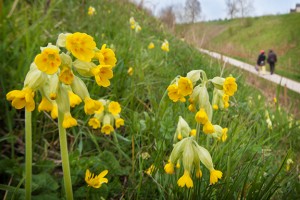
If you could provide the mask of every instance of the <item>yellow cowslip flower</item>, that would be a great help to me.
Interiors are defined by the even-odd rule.
[[[70,108],[71,106],[72,108],[81,103],[82,101],[80,97],[71,91],[68,91],[69,100],[70,104]]]
[[[176,164],[176,168],[179,169],[180,167],[180,165],[179,160]]]
[[[96,47],[96,44],[93,38],[94,37],[92,37],[85,33],[75,32],[77,33],[70,34],[66,36],[66,49],[72,53],[75,57],[82,61],[90,62],[93,57],[94,57],[95,53],[94,51]]]
[[[106,124],[104,125],[103,125],[101,129],[101,133],[106,133],[104,134],[108,135],[112,132],[114,131],[113,125],[112,127],[110,124]]]
[[[196,136],[197,131],[195,130],[197,129],[192,129],[190,133],[190,136]]]
[[[276,105],[277,102],[277,98],[275,97],[274,96],[273,100]]]
[[[223,128],[222,131],[222,137],[221,135],[222,142],[226,141],[227,137],[228,128]]]
[[[27,87],[20,90],[13,90],[6,94],[6,98],[8,101],[12,101],[12,106],[16,108],[17,109],[21,109],[25,107],[27,111],[31,112],[32,111],[35,109],[34,94],[33,90],[31,88]]]
[[[202,124],[206,124],[208,121],[208,117],[204,108],[202,108],[196,113],[195,118],[195,119],[198,123]]]
[[[178,90],[178,86],[175,84],[171,84],[173,85],[169,85],[167,89],[168,91],[168,95],[170,99],[174,102],[177,102],[178,100],[182,102],[184,102],[187,100],[180,94],[179,94]]]
[[[215,130],[213,126],[210,121],[208,121],[204,124],[203,128],[203,132],[207,134],[210,134],[215,132]]]
[[[153,42],[150,42],[148,46],[148,49],[152,49],[156,47],[155,46]]]
[[[164,40],[164,41],[161,46],[161,49],[166,52],[169,52],[169,44],[167,40]]]
[[[219,109],[218,105],[215,104],[212,106],[214,110],[218,110]]]
[[[94,16],[92,15],[96,14],[96,11],[94,7],[90,6],[89,6],[88,11],[88,15],[90,16]]]
[[[104,107],[101,101],[99,101],[100,103],[100,108],[94,112],[97,114],[99,114],[103,112],[104,111]]]
[[[193,85],[190,79],[185,77],[180,77],[179,81],[178,82],[178,90],[179,94],[182,94],[180,95],[186,96],[192,94],[193,90]]]
[[[114,115],[116,115],[120,113],[121,111],[121,107],[119,103],[114,101],[113,101],[109,103],[108,108],[109,112]]]
[[[93,127],[93,129],[101,128],[100,127],[100,122],[97,118],[93,117],[94,118],[89,119],[88,125],[92,127]]]
[[[124,126],[124,120],[121,118],[119,118],[115,120],[115,124],[116,128],[118,128],[122,126]]]
[[[226,94],[230,96],[233,96],[236,91],[237,91],[237,85],[235,81],[235,78],[231,77],[227,77],[224,82],[223,87],[223,89],[225,93]]]
[[[52,119],[56,119],[58,116],[58,108],[56,103],[54,101],[53,106],[51,112],[51,117]]]
[[[42,100],[39,105],[38,108],[38,110],[39,112],[44,111],[49,112],[53,109],[53,105],[52,104],[47,98],[43,96],[42,99]]]
[[[153,172],[155,170],[155,166],[153,164],[144,172],[150,176]]]
[[[66,67],[64,67],[60,72],[59,76],[59,80],[63,83],[67,85],[71,85],[74,79],[74,75],[71,70],[70,68]]]
[[[95,77],[95,79],[97,83],[99,86],[108,87],[110,84],[109,78],[110,80],[113,76],[113,74],[112,67],[109,65],[98,65],[98,66],[92,69],[91,71]]]
[[[224,94],[222,98],[224,106],[224,108],[228,108],[229,106],[229,95],[225,94]]]
[[[98,53],[96,56],[99,60],[100,64],[103,65],[111,65],[109,66],[114,67],[116,64],[117,60],[115,54],[113,50],[109,48],[106,48],[106,44],[103,44],[99,53],[102,55],[101,57]],[[98,54],[98,57],[97,56]]]
[[[182,187],[187,186],[185,187],[189,188],[193,187],[193,182],[190,176],[190,175],[189,171],[185,170],[183,176],[179,178],[179,180],[177,182],[178,186]]]
[[[196,173],[196,177],[199,178],[203,177],[202,176],[202,172],[200,168],[198,169],[197,169]]]
[[[136,25],[134,24],[133,23],[130,27],[132,30],[135,29]]]
[[[136,22],[135,31],[136,33],[140,32],[142,30],[141,26],[137,23]]]
[[[182,134],[180,133],[178,133],[177,138],[179,140],[183,139],[182,138]]]
[[[108,170],[105,170],[101,172],[98,176],[96,176],[87,169],[86,172],[85,176],[85,180],[89,187],[90,186],[96,188],[100,188],[103,183],[108,183],[108,179],[103,177],[108,173]]]
[[[46,47],[47,48],[44,48],[42,52],[35,57],[34,62],[39,70],[46,73],[51,75],[52,74],[56,73],[58,69],[61,64],[61,60],[59,55],[59,51],[58,49]]]
[[[133,74],[133,69],[134,68],[130,67],[129,68],[127,71],[128,75],[132,76]]]
[[[196,108],[194,104],[190,104],[188,107],[189,111],[194,112],[196,112]]]
[[[129,19],[130,25],[134,25],[136,23],[134,17],[130,17],[130,21]]]
[[[68,112],[64,114],[63,124],[62,125],[64,129],[69,128],[77,125],[77,123],[76,119],[72,117],[70,112]]]
[[[165,172],[168,174],[173,174],[174,172],[174,164],[170,162],[168,162],[164,167]]]
[[[91,115],[89,114],[94,114],[95,112],[95,111],[99,110],[101,106],[101,102],[94,100],[89,97],[86,97],[84,100],[85,106],[84,104],[84,109],[85,113]]]
[[[217,182],[219,181],[217,180],[222,178],[222,172],[218,170],[213,169],[211,170],[210,171],[210,185],[212,185],[216,183]]]

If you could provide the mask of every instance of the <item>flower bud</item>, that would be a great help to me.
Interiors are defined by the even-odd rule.
[[[95,68],[97,65],[92,62],[88,62],[82,61],[78,59],[76,59],[73,63],[74,68],[76,68],[76,69],[80,75],[87,77],[90,77],[95,75],[91,72],[91,69]]]
[[[74,79],[71,85],[71,87],[74,93],[78,95],[83,101],[85,98],[90,96],[87,88],[85,84],[79,77],[75,76],[74,75]]]
[[[221,77],[214,77],[211,81],[216,89],[223,90],[223,86],[225,79]]]
[[[47,80],[47,74],[39,70],[34,62],[33,62],[30,67],[30,69],[27,74],[25,78],[24,84],[24,88],[27,87],[31,88],[34,92],[35,91],[43,86],[43,85]]]

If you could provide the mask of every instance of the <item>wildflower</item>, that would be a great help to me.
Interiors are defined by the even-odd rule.
[[[291,170],[290,169],[292,164],[294,163],[292,159],[288,158],[290,159],[287,159],[286,163],[287,161],[286,170],[287,171]]]
[[[167,174],[173,174],[174,172],[174,164],[170,162],[169,162],[165,165],[164,169]]]
[[[119,118],[115,120],[115,124],[116,128],[118,128],[122,126],[124,126],[124,120],[121,118]]]
[[[43,49],[42,52],[35,57],[34,62],[39,70],[46,73],[50,75],[55,73],[58,69],[61,64],[61,60],[59,54],[59,49],[57,48],[47,47]]]
[[[190,79],[185,77],[180,77],[180,78],[178,82],[178,91],[181,95],[186,96],[192,94],[193,90],[193,85]]]
[[[74,107],[82,102],[81,98],[77,95],[71,91],[68,91],[69,100],[70,104],[70,107]]]
[[[231,77],[227,77],[224,82],[223,89],[226,95],[233,96],[234,94],[237,90],[237,85],[235,81],[235,78]]]
[[[193,182],[190,176],[190,175],[189,171],[185,170],[183,176],[179,178],[179,180],[177,182],[178,186],[182,187],[187,186],[185,187],[189,188],[193,187]]]
[[[119,103],[114,101],[113,101],[109,103],[108,108],[109,112],[114,115],[116,115],[120,113],[121,111],[121,107]]]
[[[114,131],[113,125],[112,127],[110,124],[106,124],[104,125],[103,125],[101,129],[101,133],[106,133],[104,134],[108,135],[112,132]]]
[[[130,17],[130,21],[129,19],[130,25],[134,25],[136,23],[134,17]]]
[[[88,62],[92,61],[91,60],[94,56],[95,55],[94,50],[96,48],[96,44],[93,38],[85,33],[81,33],[77,32],[72,34],[67,35],[66,40],[66,46],[67,50],[71,52],[74,56],[80,60]]]
[[[127,71],[128,75],[132,76],[133,74],[133,69],[134,68],[130,67],[129,68]]]
[[[110,84],[109,78],[110,80],[113,76],[113,74],[112,67],[109,65],[98,65],[97,67],[92,69],[91,71],[95,77],[95,79],[97,83],[99,86],[108,87]]]
[[[155,170],[155,166],[153,164],[145,171],[147,175],[148,173],[149,177],[153,172]]]
[[[68,112],[64,114],[63,125],[62,123],[63,128],[69,128],[77,125],[77,123],[76,119],[72,117],[70,112]]]
[[[169,52],[169,44],[167,40],[164,40],[164,41],[161,46],[161,49],[166,52]]]
[[[88,125],[92,127],[94,129],[100,128],[100,122],[97,118],[93,117],[94,118],[89,119]]]
[[[274,96],[273,100],[276,105],[277,102],[277,98],[275,97]]]
[[[141,31],[142,30],[141,26],[137,23],[136,22],[135,29],[136,34],[137,33]]]
[[[195,118],[195,119],[198,123],[205,124],[208,122],[208,117],[204,108],[202,108],[196,113]]]
[[[210,134],[215,132],[215,130],[213,126],[210,121],[208,121],[204,124],[203,128],[203,132],[207,134]]]
[[[67,85],[73,84],[72,83],[74,79],[74,75],[71,70],[70,68],[66,67],[64,67],[61,71],[59,75],[59,80],[63,83]]]
[[[222,178],[222,172],[218,170],[212,169],[210,172],[210,185],[211,185],[215,184],[218,180],[218,179]]]
[[[222,130],[222,134],[221,138],[223,142],[226,141],[227,137],[228,128],[223,128]]]
[[[58,116],[58,108],[56,103],[55,102],[54,100],[53,105],[51,112],[51,117],[52,119],[56,119]]]
[[[152,49],[156,47],[155,46],[153,42],[150,42],[148,46],[148,49]]]
[[[85,180],[89,187],[90,186],[96,188],[100,188],[103,183],[108,183],[108,179],[103,177],[105,177],[105,176],[108,172],[108,170],[105,170],[101,172],[98,176],[96,176],[87,169],[86,172],[85,176]]]
[[[196,170],[196,176],[197,178],[201,178],[202,176],[202,172],[200,168]]]
[[[45,97],[43,95],[42,100],[39,105],[38,108],[39,113],[41,111],[51,112],[50,111],[52,110],[53,106],[51,102]]]
[[[224,106],[224,108],[228,108],[229,106],[229,95],[225,94],[224,94],[222,98]]]
[[[192,129],[190,133],[190,136],[196,136],[197,131],[195,130],[197,129]]]
[[[101,57],[98,53],[98,58],[101,65],[111,65],[109,66],[114,67],[116,64],[117,60],[115,56],[115,54],[113,50],[109,48],[106,48],[106,44],[103,44],[101,48],[100,52],[102,56]]]
[[[101,102],[94,100],[89,97],[86,97],[84,101],[85,105],[84,104],[84,109],[85,113],[90,115],[91,114],[95,113],[95,111],[99,110],[101,106]]]
[[[190,104],[188,107],[189,111],[194,112],[196,112],[196,108],[194,104]]]
[[[214,104],[213,107],[214,110],[218,110],[219,109],[218,105]]]
[[[175,84],[171,84],[173,85],[169,85],[167,89],[168,91],[168,95],[170,99],[174,102],[177,102],[178,100],[182,102],[185,102],[186,101],[183,95],[179,93],[178,88],[179,87]]]
[[[94,16],[92,15],[96,14],[96,11],[94,7],[90,6],[89,6],[88,11],[88,15],[90,16]]]
[[[6,97],[8,101],[12,101],[12,106],[16,108],[17,109],[21,109],[25,107],[27,111],[31,112],[32,111],[35,109],[34,94],[33,90],[31,88],[27,87],[20,90],[14,90],[7,93]]]

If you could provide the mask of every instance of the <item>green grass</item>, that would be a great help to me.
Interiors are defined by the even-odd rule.
[[[295,199],[300,196],[300,188],[297,171],[299,148],[299,123],[276,104],[269,103],[261,93],[245,83],[242,72],[228,68],[224,69],[223,76],[234,75],[238,84],[238,92],[232,100],[229,110],[215,112],[213,122],[229,129],[228,140],[224,143],[206,137],[203,133],[200,137],[200,144],[209,150],[212,155],[215,168],[223,171],[223,178],[215,185],[209,187],[209,172],[203,167],[203,178],[197,181],[193,175],[194,189],[179,188],[176,183],[183,172],[182,168],[172,175],[167,175],[163,169],[173,146],[173,139],[179,115],[183,116],[192,128],[196,128],[195,115],[187,111],[187,103],[174,103],[164,94],[169,84],[177,75],[186,76],[187,72],[196,69],[205,70],[209,79],[221,74],[222,64],[207,58],[191,46],[177,39],[165,30],[162,24],[142,10],[125,1],[114,0],[92,1],[62,1],[52,1],[48,8],[45,1],[19,1],[11,16],[7,17],[12,8],[14,1],[6,1],[2,8],[0,25],[1,29],[1,85],[0,136],[1,151],[0,168],[1,179],[0,194],[8,199],[24,199],[24,110],[15,110],[5,98],[5,94],[14,89],[21,89],[23,81],[31,63],[41,47],[50,42],[54,44],[59,33],[74,32],[84,32],[94,37],[98,47],[105,43],[110,47],[114,48],[118,62],[114,70],[114,75],[109,88],[98,87],[93,79],[84,78],[92,98],[105,98],[120,102],[122,109],[121,115],[125,122],[125,127],[116,130],[117,141],[111,136],[106,136],[98,130],[93,130],[86,125],[90,117],[85,115],[81,104],[72,110],[72,114],[78,121],[78,127],[67,129],[72,182],[75,199],[99,199],[101,196],[106,199],[243,199],[278,199],[282,198]],[[32,113],[33,145],[33,199],[64,199],[63,182],[57,125],[46,113],[40,113],[36,110]],[[85,172],[87,168],[96,173],[108,168],[108,184],[103,184],[99,190],[87,186],[84,180]],[[141,26],[143,30],[138,34],[129,29],[129,19],[132,15]],[[170,42],[170,53],[161,52],[160,46],[165,38]],[[90,17],[86,15],[89,5],[96,7],[97,15]],[[272,130],[267,127],[265,116],[266,109],[269,113],[273,124]],[[290,171],[285,170],[285,162],[288,157],[295,161]],[[150,176],[143,172],[153,163],[157,170]],[[156,48],[148,51],[147,46],[152,40]],[[126,74],[130,66],[134,68],[133,77]],[[36,102],[40,102],[40,96],[36,95]],[[151,156],[146,159],[145,154]]]
[[[300,29],[298,25],[300,22],[300,14],[296,13],[291,14],[268,16],[229,20],[198,23],[191,25],[178,25],[176,31],[178,35],[187,37],[187,41],[194,34],[197,39],[191,41],[195,44],[203,38],[204,40],[202,47],[240,59],[254,65],[260,50],[264,49],[267,53],[270,48],[274,50],[278,57],[278,62],[276,66],[276,73],[298,81],[300,81],[300,72],[299,70],[300,62],[299,58],[300,50],[299,46],[300,42],[298,35],[300,34]]]

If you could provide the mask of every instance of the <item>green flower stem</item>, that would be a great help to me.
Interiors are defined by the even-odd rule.
[[[63,173],[64,183],[66,195],[66,199],[68,200],[72,200],[73,198],[72,185],[70,171],[69,158],[68,154],[68,150],[66,132],[65,127],[64,129],[62,125],[64,116],[64,115],[65,114],[60,111],[58,111],[58,122],[59,132],[60,146],[62,162]]]
[[[119,144],[117,136],[115,131],[112,132],[114,142],[117,148],[119,155],[120,159],[121,157],[125,158],[130,164],[131,160],[130,157],[125,153],[123,152]]]
[[[32,129],[31,122],[32,117],[31,112],[30,112],[25,109],[25,198],[26,200],[30,200],[31,198],[31,191],[32,173]]]

